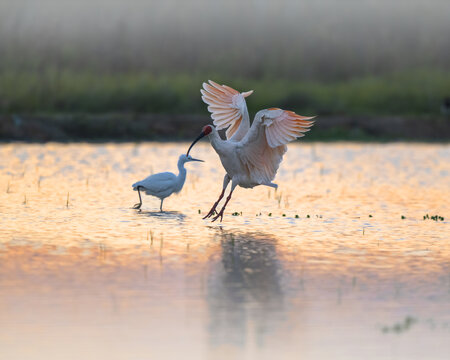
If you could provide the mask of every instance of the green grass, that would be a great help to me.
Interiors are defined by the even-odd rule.
[[[252,79],[192,74],[155,75],[149,72],[105,73],[82,70],[64,70],[58,71],[51,68],[43,71],[21,71],[3,70],[0,74],[0,113],[94,113],[117,112],[146,113],[206,113],[206,106],[201,102],[199,90],[202,82],[210,78],[230,85],[241,91],[253,89],[255,93],[247,99],[250,112],[254,114],[257,110],[274,106],[293,110],[305,115],[438,115],[443,98],[450,96],[450,71],[424,69],[374,77],[368,76],[346,80],[326,82],[306,82],[284,79],[261,78],[257,80]]]

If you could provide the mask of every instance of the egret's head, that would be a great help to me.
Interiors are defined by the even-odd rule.
[[[208,125],[204,126],[201,133],[193,142],[190,146],[188,150],[186,155],[189,156],[189,153],[191,149],[199,140],[205,136],[209,135],[213,130],[215,128],[211,125]]]
[[[179,161],[181,161],[183,163],[190,162],[194,161],[203,162],[203,160],[193,158],[189,155],[182,154],[181,156],[180,154]]]

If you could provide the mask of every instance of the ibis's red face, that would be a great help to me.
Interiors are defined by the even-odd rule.
[[[205,136],[209,135],[212,131],[212,127],[209,125],[205,125],[207,126],[204,126],[201,133],[193,142],[190,146],[187,152],[187,154],[188,156],[191,149],[199,140]]]
[[[203,127],[202,132],[205,135],[203,136],[209,135],[212,131],[212,127],[209,125],[207,125]]]

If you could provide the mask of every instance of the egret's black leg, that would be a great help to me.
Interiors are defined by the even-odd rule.
[[[165,199],[161,199],[160,208],[160,212],[163,212],[162,208],[163,204],[163,200]]]
[[[134,209],[140,209],[142,205],[142,200],[141,196],[140,191],[141,186],[138,186],[137,189],[139,197],[140,202],[134,205],[133,208]]]

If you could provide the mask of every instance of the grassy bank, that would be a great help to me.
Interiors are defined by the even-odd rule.
[[[41,71],[0,71],[0,113],[6,114],[19,113],[95,113],[118,112],[184,114],[206,114],[206,106],[201,102],[199,90],[202,82],[210,78],[230,85],[242,91],[253,89],[255,93],[247,99],[251,114],[260,109],[275,106],[293,110],[306,115],[398,115],[407,116],[438,115],[444,98],[450,97],[450,71],[418,70],[373,77],[367,76],[344,81],[314,82],[292,81],[288,79],[263,78],[258,80],[241,78],[226,78],[220,75],[204,74],[154,75],[148,72],[106,73],[83,71],[45,69]]]

